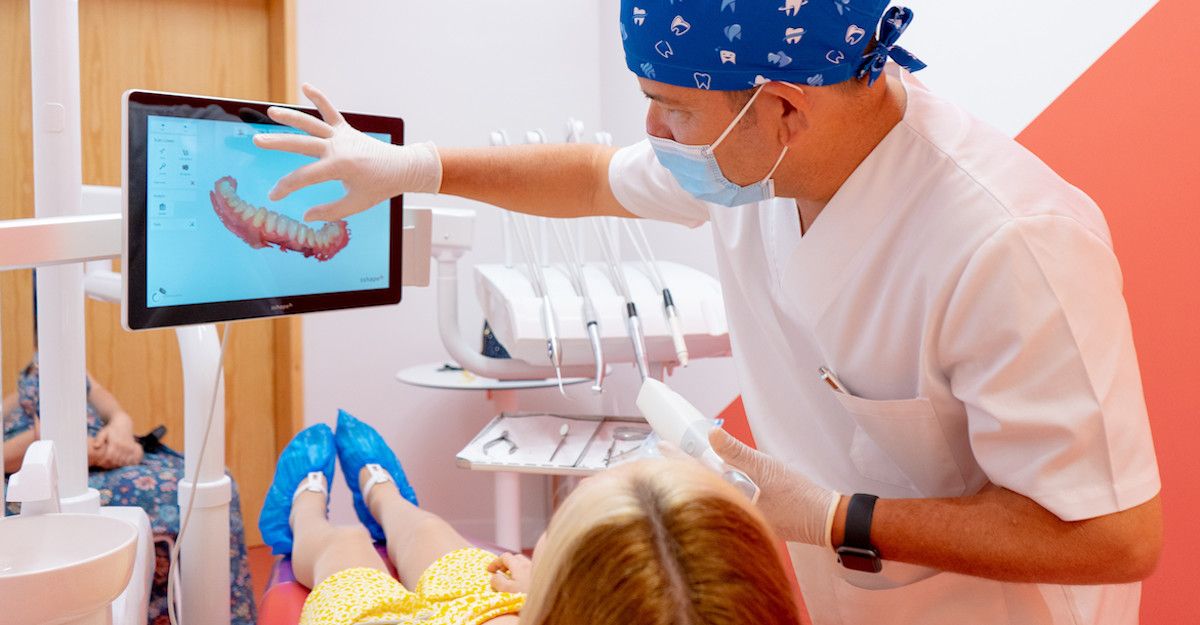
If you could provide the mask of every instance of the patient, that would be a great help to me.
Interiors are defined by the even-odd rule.
[[[300,616],[303,625],[341,625],[424,622],[433,625],[575,625],[590,624],[796,625],[801,622],[770,531],[749,502],[721,479],[691,460],[653,459],[616,467],[583,482],[557,512],[535,550],[533,561],[509,553],[498,556],[474,547],[440,518],[419,508],[396,457],[374,430],[342,411],[335,433],[322,423],[301,431],[283,452],[260,522],[264,538],[277,553],[291,553],[297,580],[313,589]],[[338,457],[364,527],[335,527],[327,520],[328,486]],[[386,538],[388,554],[401,579],[393,579],[371,542]]]

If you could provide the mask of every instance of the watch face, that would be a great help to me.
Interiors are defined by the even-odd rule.
[[[871,573],[879,573],[882,568],[882,562],[877,552],[873,549],[862,549],[853,547],[843,546],[837,549],[840,563],[848,569]]]

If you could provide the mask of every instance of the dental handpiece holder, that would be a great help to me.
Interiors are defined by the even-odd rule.
[[[659,438],[676,445],[684,452],[717,473],[752,501],[756,501],[761,490],[746,474],[726,464],[710,445],[708,435],[714,422],[707,418],[692,404],[658,380],[647,379],[643,383],[636,402],[639,409]]]
[[[590,323],[584,299],[575,291],[563,262],[543,263],[547,297],[539,296],[527,267],[498,263],[473,264],[474,289],[484,318],[511,358],[492,358],[480,354],[477,325],[465,330],[459,320],[459,262],[473,248],[474,210],[432,208],[430,253],[437,268],[439,335],[453,361],[474,374],[499,380],[526,380],[556,377],[555,364],[560,364],[562,376],[592,379],[597,376],[595,353],[602,352],[607,365],[635,362],[636,356],[626,329],[626,304],[600,263],[586,263],[580,270],[589,290],[598,323]],[[701,271],[678,263],[661,262],[661,271],[670,283],[680,319],[679,333],[685,340],[692,359],[729,356],[730,344],[720,281]],[[621,263],[621,270],[639,312],[648,362],[657,375],[678,361],[671,323],[662,313],[663,298],[637,263]],[[547,357],[548,318],[552,319],[556,336],[553,361]]]
[[[684,338],[693,359],[728,356],[730,347],[721,286],[715,278],[697,269],[676,263],[661,262],[663,272],[671,280],[680,311],[675,334],[663,310],[662,297],[637,263],[630,262],[619,265],[640,315],[636,319],[640,340],[631,343],[625,303],[609,276],[598,263],[585,264],[582,271],[593,300],[598,323],[589,325],[584,301],[575,291],[561,263],[553,263],[544,269],[549,298],[538,297],[526,272],[520,266],[508,267],[502,264],[479,264],[474,267],[476,296],[492,331],[513,358],[529,363],[546,364],[545,299],[552,301],[557,334],[558,354],[562,364],[590,378],[596,341],[600,343],[608,363],[634,363],[639,357],[633,345],[645,345],[645,356],[651,365],[666,366],[678,365],[675,335]]]

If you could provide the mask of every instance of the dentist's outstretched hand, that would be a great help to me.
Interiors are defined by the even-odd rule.
[[[829,547],[828,525],[840,498],[838,494],[817,485],[779,460],[748,447],[722,429],[716,428],[709,433],[709,440],[715,452],[731,466],[743,472],[762,489],[757,504],[767,520],[784,540]]]
[[[374,139],[352,127],[321,92],[306,83],[301,90],[317,108],[323,120],[286,107],[271,107],[267,114],[273,120],[309,134],[273,133],[256,135],[253,142],[260,148],[285,151],[314,157],[320,160],[299,168],[280,179],[268,195],[270,200],[278,202],[300,188],[331,180],[341,180],[347,194],[339,200],[311,208],[304,215],[305,220],[335,221],[364,210],[400,194],[412,192],[437,193],[441,184],[442,170],[439,156],[433,143],[397,146]]]

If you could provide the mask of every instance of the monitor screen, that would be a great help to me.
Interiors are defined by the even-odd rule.
[[[251,139],[258,133],[301,132],[275,123],[264,115],[268,104],[132,91],[127,97],[126,210],[126,323],[130,330],[385,304],[399,302],[400,202],[399,197],[337,222],[305,222],[302,215],[310,208],[337,200],[345,193],[340,181],[328,181],[299,190],[275,203],[267,195],[278,179],[316,159],[306,156],[257,148]],[[348,122],[374,138],[389,143],[402,143],[402,121],[394,118],[347,114]]]

